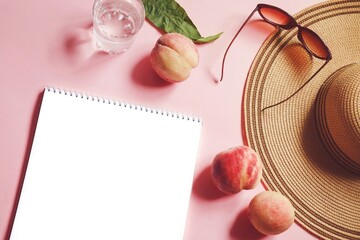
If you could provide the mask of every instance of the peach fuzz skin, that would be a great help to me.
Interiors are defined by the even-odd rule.
[[[271,191],[266,191],[256,195],[251,201],[248,208],[248,216],[250,221],[255,228],[260,232],[266,235],[276,235],[281,233],[287,230],[294,223],[294,219],[295,215],[294,209],[290,201],[284,196],[280,193]]]
[[[250,148],[246,146],[238,146],[221,152],[214,157],[211,167],[211,176],[214,183],[218,189],[227,194],[234,194],[239,192],[244,189],[252,189],[256,187],[260,181],[262,176],[262,163],[258,156],[256,152]]]
[[[191,70],[197,66],[199,62],[199,56],[198,51],[194,43],[188,38],[180,34],[176,33],[167,33],[160,37],[157,42],[150,55],[151,64],[155,72],[163,79],[169,82],[175,83],[184,81],[190,76]]]

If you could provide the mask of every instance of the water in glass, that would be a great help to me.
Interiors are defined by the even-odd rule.
[[[134,37],[141,27],[144,21],[145,16],[143,4],[142,4],[141,0],[96,0],[93,9],[93,32],[94,38],[99,48],[109,53],[117,53],[125,51],[129,49],[134,40]]]

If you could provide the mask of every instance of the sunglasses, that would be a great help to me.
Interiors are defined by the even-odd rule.
[[[257,6],[249,16],[240,28],[231,41],[226,50],[224,55],[222,65],[221,76],[220,81],[222,81],[224,76],[224,70],[225,60],[228,52],[231,46],[238,35],[246,24],[254,14],[257,11],[264,21],[278,28],[286,30],[290,30],[296,28],[298,29],[297,37],[300,42],[311,55],[317,58],[325,61],[325,63],[298,89],[292,94],[288,97],[281,101],[275,104],[265,107],[262,111],[268,108],[273,107],[282,103],[286,101],[292,97],[302,89],[307,83],[311,81],[332,58],[331,53],[329,49],[318,35],[307,27],[300,26],[296,21],[290,14],[283,10],[277,7],[271,5],[265,4],[258,4]]]

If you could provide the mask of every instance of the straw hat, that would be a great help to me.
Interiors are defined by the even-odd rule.
[[[267,39],[259,51],[249,72],[245,88],[243,104],[243,121],[248,144],[258,152],[264,164],[263,182],[266,188],[280,192],[288,197],[296,208],[296,221],[316,236],[326,239],[360,239],[360,1],[333,0],[324,2],[308,8],[294,16],[300,25],[308,27],[319,35],[330,49],[333,59],[306,86],[290,99],[276,106],[261,111],[266,107],[281,101],[297,90],[324,62],[309,55],[296,37],[297,30],[278,30]]]

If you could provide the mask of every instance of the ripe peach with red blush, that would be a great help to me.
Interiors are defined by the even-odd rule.
[[[217,188],[223,192],[229,194],[234,194],[239,192],[244,189],[252,189],[256,187],[260,181],[262,176],[262,163],[258,155],[254,150],[249,147],[245,146],[238,146],[221,152],[216,155],[212,162],[211,169],[211,173],[212,179]]]
[[[175,83],[184,81],[190,76],[191,70],[197,66],[199,62],[199,56],[198,51],[195,45],[192,40],[179,33],[168,33],[161,36],[158,40],[150,55],[150,61],[153,68],[158,75],[163,79],[169,82]]]
[[[253,226],[260,232],[266,235],[274,235],[279,234],[287,230],[293,224],[295,215],[294,209],[291,203],[287,197],[278,192],[270,191],[266,191],[258,194],[252,199],[249,205],[248,210],[248,216]]]

